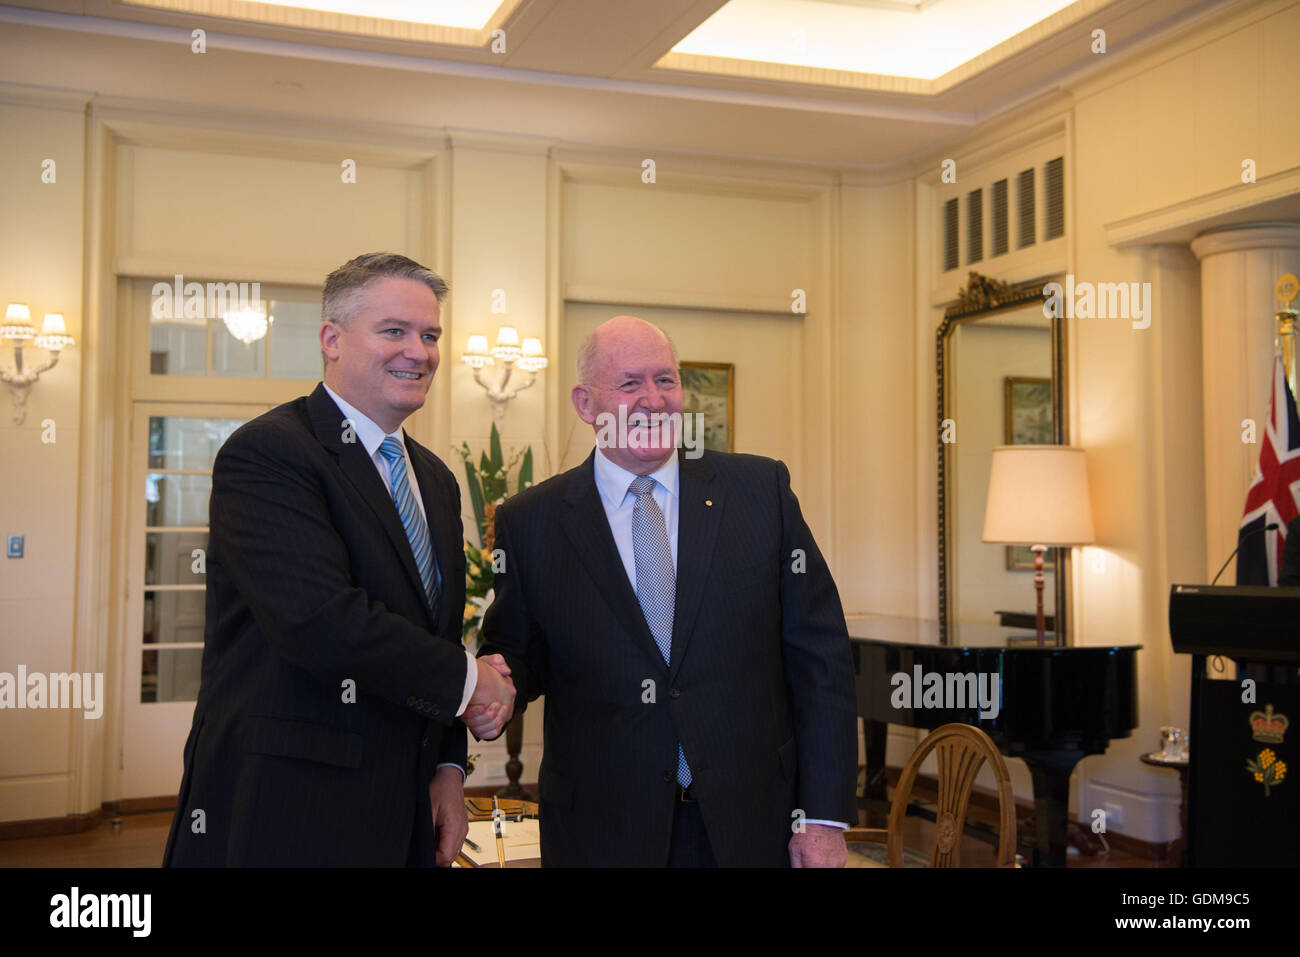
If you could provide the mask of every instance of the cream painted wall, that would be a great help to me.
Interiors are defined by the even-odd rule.
[[[897,615],[934,614],[917,606],[916,565],[926,544],[916,536],[918,485],[931,481],[932,475],[918,475],[916,448],[930,434],[931,408],[918,402],[913,370],[917,351],[911,320],[916,305],[910,282],[914,264],[912,187],[909,181],[886,186],[843,186],[840,192],[841,223],[838,267],[840,306],[836,360],[839,386],[835,401],[841,411],[833,436],[834,474],[832,508],[836,527],[832,563],[845,614],[870,612]]]
[[[81,371],[84,208],[84,111],[82,103],[56,100],[23,104],[0,101],[0,203],[7,225],[0,238],[0,304],[26,302],[38,330],[45,312],[62,312],[78,346],[64,351],[56,367],[43,375],[30,391],[24,423],[14,425],[8,386],[0,386],[0,503],[0,540],[12,534],[25,536],[25,558],[0,558],[0,670],[14,675],[21,664],[32,674],[74,671],[74,618],[77,585],[77,498],[80,430],[79,381]],[[74,751],[86,719],[79,710],[7,710],[0,714],[0,820],[56,816],[71,813],[77,773]],[[34,347],[25,350],[25,366],[42,364],[48,354]],[[55,183],[42,183],[42,163],[53,159]],[[14,355],[8,343],[0,344],[0,363],[11,368]],[[100,722],[113,720],[107,709]]]

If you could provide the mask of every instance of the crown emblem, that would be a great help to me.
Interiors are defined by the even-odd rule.
[[[1255,711],[1250,714],[1249,719],[1252,730],[1252,738],[1257,741],[1281,744],[1290,721],[1285,714],[1274,713],[1273,704],[1267,704],[1264,711]]]

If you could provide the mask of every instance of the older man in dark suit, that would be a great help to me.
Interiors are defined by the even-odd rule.
[[[448,468],[401,430],[402,421],[422,406],[439,361],[439,303],[447,288],[436,274],[404,256],[371,253],[343,265],[326,279],[320,340],[325,361],[324,382],[310,395],[278,407],[235,431],[215,458],[210,506],[205,643],[201,687],[185,752],[184,776],[163,865],[448,865],[468,831],[462,789],[467,742],[460,716],[472,700],[482,727],[510,709],[514,688],[490,662],[469,657],[459,642],[465,578],[458,487]]]
[[[751,455],[679,452],[682,394],[675,349],[661,330],[635,317],[617,317],[599,327],[581,348],[572,400],[581,419],[595,428],[598,447],[582,465],[512,497],[496,511],[496,543],[506,557],[484,625],[486,654],[504,655],[523,701],[545,694],[544,753],[539,777],[543,865],[652,866],[838,866],[847,857],[842,830],[855,819],[856,715],[850,647],[837,590],[800,510],[783,463]],[[475,730],[490,719],[473,706],[464,719]]]

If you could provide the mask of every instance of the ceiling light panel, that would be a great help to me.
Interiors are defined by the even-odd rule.
[[[936,0],[912,4],[904,0],[857,0],[731,0],[675,46],[671,52],[929,80],[942,75],[1073,4],[1076,0]]]

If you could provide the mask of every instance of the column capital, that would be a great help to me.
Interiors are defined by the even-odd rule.
[[[1263,249],[1269,250],[1286,249],[1300,249],[1300,223],[1288,222],[1265,222],[1217,229],[1202,234],[1193,239],[1190,247],[1199,260],[1224,253]]]

